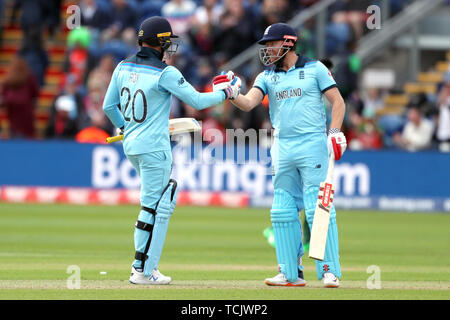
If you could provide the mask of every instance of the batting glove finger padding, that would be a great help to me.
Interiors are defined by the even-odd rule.
[[[234,76],[234,74],[232,71],[228,71],[226,74],[223,70],[221,73],[221,74],[213,78],[213,91],[224,90],[230,83]]]
[[[213,78],[213,84],[216,85],[221,83],[228,82],[230,81],[227,76],[228,75],[220,75]]]
[[[346,139],[344,134],[340,131],[332,133],[330,128],[330,132],[328,136],[328,150],[333,153],[334,157],[335,160],[339,160],[342,156],[346,149],[347,145]]]
[[[229,87],[230,83],[226,76],[218,76],[213,79],[213,90],[214,92],[227,89]]]

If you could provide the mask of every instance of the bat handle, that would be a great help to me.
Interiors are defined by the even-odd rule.
[[[119,141],[123,139],[123,135],[119,135],[115,136],[106,138],[106,141],[108,144]]]

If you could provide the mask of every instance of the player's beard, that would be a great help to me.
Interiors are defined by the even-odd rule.
[[[283,66],[284,61],[287,54],[288,53],[286,52],[290,50],[288,49],[283,49],[286,50],[284,53],[283,51],[282,57],[274,63],[275,67],[278,68],[282,68]]]

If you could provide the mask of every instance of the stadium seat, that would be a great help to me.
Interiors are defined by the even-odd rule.
[[[52,41],[47,41],[45,32],[44,35],[44,45],[49,58],[49,64],[45,73],[45,83],[40,89],[35,114],[35,134],[37,138],[42,138],[46,128],[49,116],[49,112],[53,101],[58,92],[58,87],[61,82],[61,77],[64,76],[63,68],[66,52],[66,39],[68,31],[63,22],[61,25],[62,30],[58,32]],[[2,40],[2,46],[0,49],[0,81],[6,72],[9,62],[19,49],[21,45],[23,37],[23,32],[18,23],[12,26],[8,26],[3,29]],[[9,124],[6,113],[0,110],[0,136],[4,135],[7,131]],[[62,21],[68,16],[67,9],[69,5],[77,4],[77,1],[71,0],[64,0],[60,9]],[[11,2],[5,3],[4,21],[9,21],[9,17],[12,11],[10,6]]]
[[[442,82],[443,78],[443,72],[420,72],[418,76],[418,81],[424,83],[438,83]]]
[[[436,70],[440,72],[445,72],[449,71],[450,63],[450,62],[446,61],[440,61],[436,63]]]
[[[408,94],[418,94],[422,93],[431,94],[435,94],[437,91],[437,85],[434,83],[425,83],[413,82],[409,82],[404,85],[404,91]]]

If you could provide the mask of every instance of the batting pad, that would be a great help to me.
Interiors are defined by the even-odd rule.
[[[277,261],[281,272],[285,275],[288,280],[292,282],[297,280],[299,267],[298,264],[299,253],[303,251],[301,236],[301,226],[295,200],[288,192],[277,188],[274,192],[274,198],[271,213],[271,221],[273,226]]]
[[[134,237],[135,251],[144,253],[146,248],[146,246],[150,236],[151,236],[151,232],[146,231],[138,228],[135,228],[134,233]],[[153,215],[148,212],[147,211],[141,210],[138,217],[138,220],[151,225],[154,225],[155,221],[155,219]],[[143,263],[139,260],[134,259],[133,266],[136,268],[141,268]]]
[[[154,228],[148,253],[148,259],[145,264],[144,269],[144,276],[150,277],[154,269],[157,269],[161,255],[168,227],[169,221],[175,207],[177,198],[177,193],[176,182],[172,182],[175,180],[170,180],[168,187],[165,190],[157,206]]]
[[[321,280],[325,272],[332,272],[336,277],[341,277],[341,271],[339,257],[339,249],[338,234],[336,218],[336,212],[333,204],[330,214],[330,221],[328,229],[324,260],[320,261],[316,260],[316,270],[318,279]],[[313,223],[315,207],[319,190],[319,187],[312,187],[307,189],[304,193],[305,213],[308,224],[312,231],[312,223]]]
[[[302,240],[299,246],[298,247],[298,252],[297,256],[298,262],[298,268],[301,272],[304,269],[301,260],[304,254],[304,250],[303,243],[304,238],[303,234],[305,231],[302,227],[302,222],[300,218],[300,213],[304,208],[303,197],[295,197],[295,202],[296,200],[298,214],[300,227],[301,233],[300,235]]]

